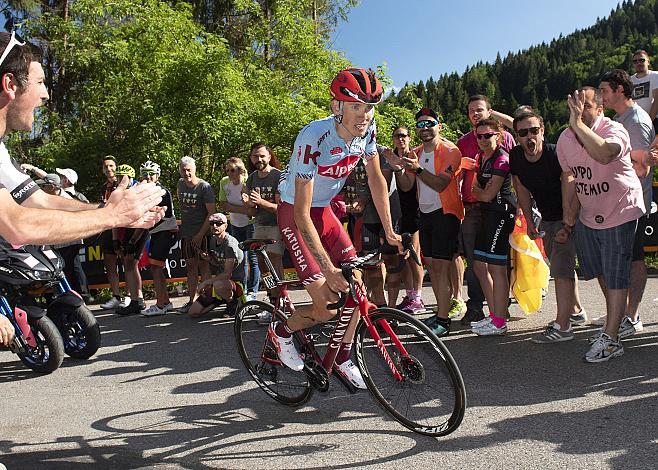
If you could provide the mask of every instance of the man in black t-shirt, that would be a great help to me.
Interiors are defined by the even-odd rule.
[[[554,278],[557,304],[557,317],[544,332],[532,338],[534,343],[551,343],[574,339],[571,323],[579,324],[587,321],[585,310],[581,308],[575,266],[576,251],[572,228],[562,222],[562,172],[557,156],[555,144],[544,143],[544,129],[542,116],[532,112],[525,112],[514,118],[514,127],[520,144],[513,148],[509,154],[511,171],[519,205],[526,217],[528,236],[532,239],[543,238],[544,247],[549,260],[551,274]],[[531,198],[534,198],[541,215],[540,227],[536,227],[532,215]]]

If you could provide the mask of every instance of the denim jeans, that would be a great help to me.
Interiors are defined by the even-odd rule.
[[[257,254],[253,251],[245,251],[245,271],[243,277],[243,283],[247,288],[247,293],[257,293],[259,289],[260,275]],[[254,224],[249,224],[244,227],[236,227],[230,224],[229,225],[228,230],[231,235],[241,242],[250,238],[253,238],[254,230]]]

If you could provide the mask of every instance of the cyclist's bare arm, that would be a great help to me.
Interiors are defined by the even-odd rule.
[[[27,199],[21,206],[26,207],[45,209],[52,209],[68,211],[75,211],[92,210],[98,208],[98,205],[84,203],[76,199],[71,199],[56,195],[52,195],[40,190],[38,190]]]
[[[313,255],[326,279],[327,284],[330,289],[335,292],[345,292],[349,289],[349,285],[343,276],[341,270],[335,267],[322,244],[318,233],[312,221],[310,216],[313,192],[313,180],[309,180],[301,178],[296,178],[295,183],[295,193],[294,216],[295,222],[300,232],[305,243]]]
[[[372,200],[379,215],[386,237],[388,243],[398,247],[399,252],[404,251],[401,242],[401,237],[394,233],[391,216],[387,183],[381,171],[378,154],[365,162],[365,167]]]
[[[152,185],[145,186],[138,191],[115,191],[105,207],[92,210],[74,212],[57,210],[25,207],[16,203],[9,192],[5,188],[0,189],[0,235],[11,243],[18,245],[27,244],[47,244],[62,243],[90,236],[111,228],[121,226],[137,228],[149,228],[162,218],[163,212],[159,210],[153,210],[161,200],[161,190]]]

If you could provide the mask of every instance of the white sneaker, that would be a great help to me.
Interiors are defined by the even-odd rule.
[[[118,299],[115,297],[113,297],[106,302],[100,305],[100,308],[106,310],[114,310],[119,308],[123,306],[122,302]]]
[[[278,356],[282,363],[291,369],[297,371],[303,370],[304,364],[302,356],[296,349],[292,336],[288,338],[283,338],[278,336],[275,331],[275,327],[281,322],[276,322],[269,325],[268,336],[276,348]]]
[[[640,318],[634,323],[628,316],[624,316],[620,325],[618,333],[618,339],[626,338],[634,334],[643,330],[643,324]]]
[[[488,316],[484,318],[484,319],[470,323],[471,328],[478,328],[491,323],[491,318],[492,317]]]
[[[154,316],[165,315],[167,312],[167,306],[160,308],[155,304],[141,312],[141,315],[146,316]]]
[[[246,295],[246,301],[253,301],[257,300],[257,294],[255,293],[250,293]]]
[[[131,298],[128,296],[126,296],[121,306],[124,307],[128,307],[131,302]]]
[[[163,309],[164,310],[167,312],[168,312],[174,309],[173,303],[171,302],[170,302],[164,306]]]
[[[624,354],[624,349],[620,342],[613,340],[609,335],[602,333],[592,344],[590,348],[584,356],[584,361],[592,363],[604,362],[615,357],[618,357]]]
[[[341,364],[336,364],[336,368],[358,389],[365,389],[367,388],[361,373],[358,368],[351,359]]]
[[[499,328],[494,325],[492,322],[485,324],[478,327],[473,327],[471,331],[479,336],[487,336],[502,335],[506,334],[508,329],[506,324]]]

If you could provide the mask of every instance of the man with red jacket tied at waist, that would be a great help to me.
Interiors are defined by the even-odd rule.
[[[449,312],[452,292],[450,278],[450,269],[458,250],[458,238],[461,221],[464,216],[464,209],[458,188],[456,175],[461,165],[461,154],[458,148],[440,135],[441,125],[435,111],[429,108],[422,108],[416,115],[416,131],[423,144],[412,151],[410,156],[391,160],[393,164],[398,163],[405,167],[405,173],[399,177],[400,188],[406,192],[418,181],[418,198],[420,214],[419,231],[421,249],[430,273],[433,290],[437,299],[437,314],[424,321],[438,337],[448,335],[450,328]]]

